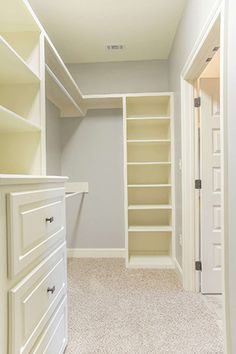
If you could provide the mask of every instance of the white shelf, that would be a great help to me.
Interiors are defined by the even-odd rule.
[[[150,143],[163,144],[167,144],[171,142],[171,140],[169,139],[153,139],[155,140],[151,139],[149,140],[147,139],[143,140],[139,140],[135,139],[136,140],[127,140],[127,143]]]
[[[2,106],[0,106],[0,129],[1,133],[16,132],[36,132],[41,130],[40,126],[37,125],[22,117]]]
[[[143,205],[130,205],[128,206],[128,210],[164,210],[168,209],[168,210],[170,209],[171,211],[172,207],[172,206],[168,204],[159,204],[153,205],[155,204],[151,204],[149,205],[145,204]]]
[[[144,116],[142,117],[127,117],[126,120],[130,121],[134,121],[139,120],[137,121],[144,120],[162,120],[166,121],[165,120],[169,121],[170,119],[170,117],[152,117]]]
[[[172,227],[170,226],[163,225],[161,226],[131,226],[128,228],[128,232],[170,232],[172,231]]]
[[[40,81],[39,77],[30,69],[26,63],[18,54],[7,42],[1,35],[0,38],[0,58],[1,62],[0,69],[0,84],[10,84],[15,83],[13,84],[35,83],[39,83]]]
[[[127,162],[127,165],[132,165],[130,166],[135,165],[171,165],[171,162]]]
[[[83,97],[81,92],[78,86],[64,63],[50,40],[46,34],[45,37],[45,62],[47,66],[53,74],[54,81],[56,80],[56,84],[58,87],[58,81],[60,84],[60,88],[63,88],[63,93],[67,92],[67,94],[73,101],[72,107],[74,110],[74,102],[78,108],[80,113],[76,116],[83,116],[86,114],[86,110],[84,107]],[[70,116],[68,111],[65,116]],[[72,111],[72,116],[74,116],[73,109]],[[59,100],[56,100],[57,105]],[[70,105],[69,107],[71,107],[71,103]]]
[[[133,254],[131,253],[129,257],[129,267],[133,267],[154,268],[174,268],[174,264],[173,261],[170,256],[164,255],[154,255],[142,254],[144,255],[138,254]]]
[[[61,115],[63,117],[78,117],[83,115],[82,111],[78,105],[65,88],[56,76],[48,66],[49,65],[45,65],[46,83],[46,95],[49,100],[53,103],[60,109]]]
[[[156,188],[171,187],[171,184],[130,184],[129,183],[128,188]]]

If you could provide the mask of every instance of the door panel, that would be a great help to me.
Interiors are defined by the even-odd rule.
[[[202,293],[222,293],[222,244],[221,221],[221,152],[220,129],[220,83],[219,79],[200,79],[200,94],[202,100],[200,114],[201,123],[201,176],[202,180],[201,203],[201,258],[202,262],[201,289]]]

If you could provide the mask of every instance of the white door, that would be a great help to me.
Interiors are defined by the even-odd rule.
[[[201,202],[201,259],[202,263],[201,284],[201,293],[222,293],[222,243],[221,220],[221,168],[220,164],[221,156],[220,127],[220,83],[219,79],[205,79],[200,79],[200,86],[201,106],[200,110],[201,152],[201,177],[202,181]]]

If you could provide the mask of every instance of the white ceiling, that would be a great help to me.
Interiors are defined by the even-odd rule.
[[[172,44],[183,9],[187,0],[28,0],[65,62],[70,63],[106,62],[115,61],[167,59],[169,55]],[[124,44],[124,51],[109,51],[104,47],[108,44]]]

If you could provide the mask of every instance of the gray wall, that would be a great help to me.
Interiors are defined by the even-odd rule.
[[[181,173],[178,168],[179,162],[181,158],[181,110],[180,112],[181,102],[180,88],[181,83],[180,80],[181,72],[193,47],[201,32],[213,7],[221,2],[220,0],[188,0],[175,39],[169,59],[169,81],[170,91],[174,91],[175,103],[174,101],[175,113],[175,137],[176,181],[176,253],[176,257],[179,263],[182,264],[182,247],[179,242],[179,236],[182,232],[182,227],[181,223],[182,215],[182,210],[181,206],[182,202],[181,197]]]
[[[68,64],[68,68],[79,85],[83,94],[121,93],[136,92],[168,91],[168,60],[154,60],[152,61],[135,61],[119,62],[105,63],[83,64]]]
[[[62,154],[61,145],[61,135],[60,116],[58,108],[52,104],[49,100],[46,100],[46,138],[47,160],[46,166],[47,168],[47,175],[61,175],[61,152]]]
[[[78,196],[71,197],[67,201],[67,222],[68,248],[124,248],[124,198],[123,167],[122,110],[90,110],[84,119],[74,118],[70,118],[62,119],[62,174],[70,176],[70,181],[84,181],[89,183],[89,194],[84,195],[84,197]]]

